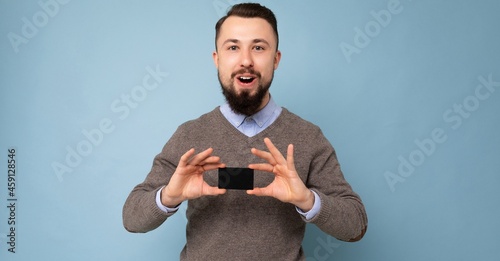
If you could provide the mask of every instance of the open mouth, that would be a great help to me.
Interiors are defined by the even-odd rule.
[[[261,77],[260,73],[252,69],[245,68],[235,72],[231,74],[231,78],[239,85],[245,88],[251,88],[255,87],[254,85],[256,84]]]
[[[252,83],[255,79],[255,77],[245,76],[241,76],[237,78],[240,82],[244,84],[248,84]]]

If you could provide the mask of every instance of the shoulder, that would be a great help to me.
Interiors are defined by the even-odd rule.
[[[224,117],[217,114],[221,114],[218,107],[213,110],[198,117],[198,118],[187,121],[178,126],[176,130],[172,135],[166,144],[164,149],[165,149],[171,152],[178,151],[184,152],[191,148],[196,147],[200,144],[204,144],[209,138],[213,138],[213,135],[210,133],[214,133],[214,129],[220,126],[220,121],[219,117]]]
[[[333,149],[332,145],[319,126],[305,119],[290,111],[283,107],[282,116],[280,131],[281,131],[279,136],[284,137],[290,141],[294,141],[297,145],[301,144],[302,146],[311,148],[312,150],[316,150],[323,151]]]
[[[205,128],[221,120],[222,115],[218,106],[211,111],[201,115],[198,118],[187,121],[180,125],[179,128],[181,130],[187,130],[195,128],[201,126],[205,127]]]
[[[315,133],[320,132],[321,134],[321,130],[320,127],[313,123],[307,120],[306,120],[294,113],[285,108],[283,108],[281,118],[282,116],[282,124],[286,125],[287,128],[293,128],[295,132],[296,131],[304,132],[309,133]]]

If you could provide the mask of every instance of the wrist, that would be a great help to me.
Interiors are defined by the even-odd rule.
[[[181,204],[184,200],[179,197],[173,197],[169,195],[168,190],[168,186],[166,186],[162,188],[160,194],[161,203],[166,207],[170,208],[174,208]]]
[[[294,205],[303,211],[306,212],[310,211],[313,207],[315,198],[313,193],[311,190],[307,189],[307,190],[304,194],[305,196],[303,200],[299,201],[295,204]]]

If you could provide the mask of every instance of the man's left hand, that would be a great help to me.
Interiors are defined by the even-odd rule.
[[[253,154],[267,161],[267,163],[251,164],[248,167],[255,170],[270,172],[275,175],[275,179],[267,187],[261,188],[255,188],[252,190],[247,190],[248,194],[260,196],[270,196],[278,199],[281,201],[293,204],[305,212],[311,210],[314,204],[314,196],[311,190],[308,189],[300,178],[295,168],[293,153],[293,144],[288,145],[287,155],[286,159],[274,145],[269,138],[265,138],[264,142],[270,152],[259,150],[254,148],[250,149]]]

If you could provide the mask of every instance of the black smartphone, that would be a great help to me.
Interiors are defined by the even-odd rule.
[[[218,188],[230,189],[245,190],[250,190],[254,188],[254,173],[253,169],[247,168],[231,168],[219,168],[218,175]]]

